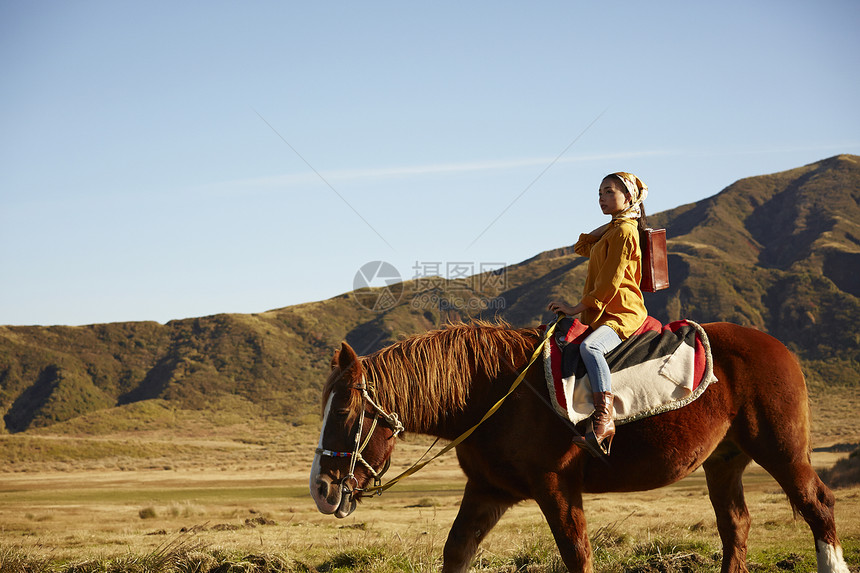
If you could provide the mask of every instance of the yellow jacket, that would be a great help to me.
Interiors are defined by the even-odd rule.
[[[582,302],[587,308],[579,317],[583,323],[595,328],[605,324],[614,330],[623,341],[639,328],[648,316],[640,288],[641,272],[641,255],[637,221],[629,219],[614,219],[601,238],[583,233],[574,247],[575,253],[589,258],[588,269]]]

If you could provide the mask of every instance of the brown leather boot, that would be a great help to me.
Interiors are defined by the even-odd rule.
[[[593,400],[595,411],[592,416],[593,431],[586,435],[586,439],[590,441],[607,455],[609,455],[612,441],[615,435],[614,412],[614,398],[611,392],[598,392],[593,394]]]
[[[578,435],[572,439],[573,444],[588,451],[595,457],[602,455],[609,455],[612,440],[615,433],[613,395],[608,392],[593,393],[593,402],[595,410],[587,422],[587,430],[584,436]]]

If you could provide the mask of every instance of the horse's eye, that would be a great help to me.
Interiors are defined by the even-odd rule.
[[[340,408],[335,411],[336,415],[340,417],[347,417],[351,411],[347,408]]]

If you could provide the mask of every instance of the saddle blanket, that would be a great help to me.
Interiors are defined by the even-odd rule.
[[[642,327],[606,356],[610,369],[616,426],[685,406],[699,397],[710,384],[717,381],[713,374],[712,359],[707,335],[699,324],[686,320],[676,321],[664,326],[652,317],[648,317]],[[559,322],[551,339],[544,345],[543,356],[548,389],[555,411],[575,424],[587,419],[594,409],[590,382],[579,352],[579,344],[593,331],[576,319],[566,317]]]

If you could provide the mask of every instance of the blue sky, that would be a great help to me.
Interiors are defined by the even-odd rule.
[[[709,197],[740,178],[788,169],[842,153],[860,154],[859,3],[823,2],[425,2],[2,2],[0,14],[0,324],[81,324],[135,320],[167,320],[225,312],[256,312],[329,297],[352,290],[355,273],[368,261],[388,261],[407,279],[436,263],[510,264],[575,241],[578,234],[606,222],[596,203],[596,188],[604,173],[633,170],[650,186],[649,213]]]

